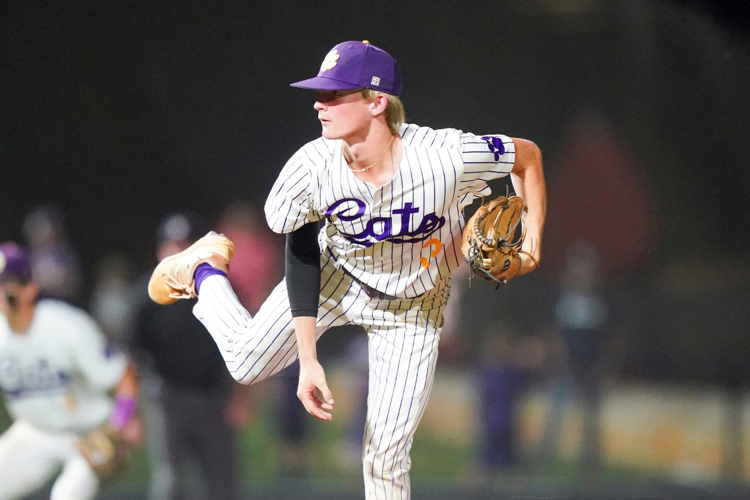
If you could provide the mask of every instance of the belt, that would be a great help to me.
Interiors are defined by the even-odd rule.
[[[370,298],[378,300],[384,300],[389,301],[400,300],[401,298],[383,293],[358,280],[345,270],[343,271],[349,275],[352,279],[358,283],[361,288]]]
[[[381,292],[362,282],[354,276],[342,266],[339,268],[348,276],[359,285],[366,295],[372,299],[381,300],[392,301],[397,300],[401,300],[401,298],[387,294]]]

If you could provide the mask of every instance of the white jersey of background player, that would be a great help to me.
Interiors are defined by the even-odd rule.
[[[118,401],[133,401],[137,388],[135,379],[124,356],[112,350],[97,325],[84,311],[57,300],[42,300],[35,302],[38,290],[31,278],[26,252],[16,245],[7,243],[0,246],[0,340],[0,384],[7,409],[14,422],[0,438],[0,500],[21,498],[46,484],[54,474],[60,473],[53,486],[51,500],[84,500],[94,498],[100,481],[75,447],[75,443],[88,431],[110,421],[116,405],[108,391],[117,388]]]
[[[320,286],[315,285],[312,307],[300,307],[299,289],[307,286],[304,279],[290,276],[290,270],[253,319],[239,304],[223,274],[231,245],[213,232],[181,254],[165,259],[155,270],[148,290],[155,302],[168,303],[176,298],[199,297],[194,311],[215,339],[234,378],[250,384],[273,374],[299,358],[300,368],[298,395],[311,415],[330,421],[334,402],[316,353],[315,340],[328,328],[349,323],[363,326],[369,337],[369,390],[363,456],[366,495],[368,499],[410,498],[409,468],[412,439],[427,402],[434,377],[442,316],[450,288],[450,272],[461,264],[460,239],[464,221],[461,209],[478,196],[490,194],[485,181],[511,174],[514,188],[527,204],[525,249],[539,262],[546,201],[541,155],[534,143],[499,135],[476,136],[456,130],[438,130],[402,124],[401,83],[395,61],[386,52],[365,42],[343,42],[329,51],[317,77],[292,85],[320,91],[315,106],[322,125],[322,137],[302,147],[285,165],[266,202],[266,215],[271,229],[294,236],[316,221],[327,221],[314,252],[320,255]],[[520,274],[529,273],[537,264],[523,254]]]

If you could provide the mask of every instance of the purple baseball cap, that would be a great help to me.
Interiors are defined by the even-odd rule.
[[[292,87],[315,90],[348,90],[368,88],[397,96],[401,95],[402,85],[399,71],[395,61],[388,53],[365,40],[361,42],[349,41],[341,43],[332,48],[325,58],[316,77],[293,83]]]
[[[32,277],[30,260],[26,251],[20,246],[12,242],[7,242],[0,245],[0,282],[7,282],[11,281],[25,283],[30,282]]]

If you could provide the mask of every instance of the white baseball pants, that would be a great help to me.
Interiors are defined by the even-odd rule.
[[[443,312],[450,290],[449,277],[430,291],[417,298],[392,301],[370,299],[352,278],[334,266],[333,262],[322,257],[321,290],[317,327],[318,338],[330,327],[352,324],[360,325],[367,331],[369,340],[369,384],[367,416],[363,442],[363,467],[367,500],[410,499],[409,471],[411,463],[409,456],[414,434],[424,411],[433,384]],[[255,383],[276,373],[297,359],[297,346],[285,280],[276,287],[254,318],[241,306],[227,279],[221,276],[211,276],[202,283],[199,298],[193,313],[206,327],[219,347],[229,370],[236,380],[246,384]]]
[[[85,460],[74,447],[79,438],[76,434],[68,433],[44,431],[25,421],[15,421],[0,438],[0,500],[13,500],[22,498],[45,485],[56,473],[61,472],[53,484],[50,500],[90,500],[94,498],[99,484],[98,478]]]

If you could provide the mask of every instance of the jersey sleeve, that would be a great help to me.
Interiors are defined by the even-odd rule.
[[[479,136],[469,133],[461,133],[460,138],[460,149],[464,167],[463,171],[459,178],[459,188],[461,196],[470,195],[476,197],[490,194],[487,181],[505,176],[511,172],[515,161],[515,144],[510,137],[503,135],[485,135]]]
[[[79,371],[90,385],[103,390],[111,390],[119,383],[127,366],[127,357],[111,345],[94,320],[81,311],[74,320],[70,322],[70,333],[74,359]]]
[[[323,218],[314,208],[314,195],[317,190],[317,182],[314,174],[317,162],[324,161],[325,155],[325,148],[323,143],[317,145],[313,142],[300,149],[286,164],[280,173],[270,192],[265,205],[265,213],[269,227],[276,233],[289,233],[306,224],[318,221]]]

